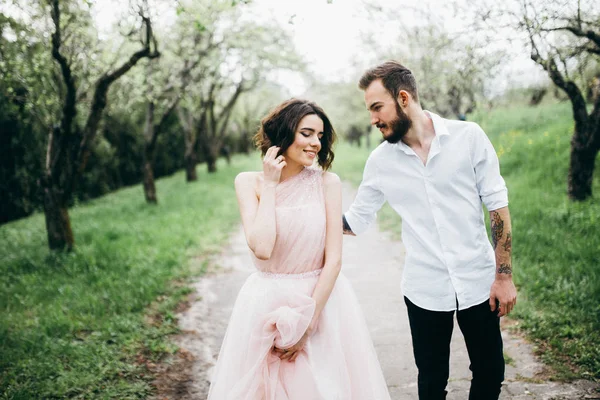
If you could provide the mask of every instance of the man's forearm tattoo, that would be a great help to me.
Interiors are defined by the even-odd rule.
[[[504,274],[511,275],[512,273],[512,268],[510,264],[501,264],[497,269],[497,273],[500,274]]]
[[[492,211],[491,216],[491,227],[492,237],[494,249],[496,249],[497,245],[499,241],[502,237],[504,233],[504,222],[501,217],[499,213],[495,211]]]
[[[512,251],[512,236],[511,232],[508,232],[507,235],[506,240],[503,245],[504,249],[506,252],[511,253]]]

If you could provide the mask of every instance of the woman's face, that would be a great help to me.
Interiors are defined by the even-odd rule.
[[[296,130],[294,142],[290,146],[283,155],[284,155],[287,165],[294,164],[306,166],[312,166],[321,148],[321,139],[323,136],[324,125],[320,117],[315,114],[310,114],[301,119]]]

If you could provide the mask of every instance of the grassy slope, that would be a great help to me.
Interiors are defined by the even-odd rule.
[[[204,257],[220,249],[239,219],[232,181],[239,170],[256,169],[257,157],[235,157],[231,169],[221,165],[218,174],[208,175],[204,166],[199,166],[199,181],[187,185],[182,173],[157,181],[157,189],[160,203],[157,207],[145,204],[141,186],[127,188],[74,208],[70,211],[77,247],[71,254],[54,255],[47,250],[43,215],[39,214],[0,227],[0,355],[0,398],[12,399],[65,398],[144,398],[150,391],[149,378],[143,362],[155,360],[166,352],[175,351],[166,336],[176,330],[173,313],[176,303],[190,290],[181,282],[189,275],[202,273]]]

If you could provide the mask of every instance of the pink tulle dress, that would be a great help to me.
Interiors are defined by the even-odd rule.
[[[361,308],[351,286],[341,272],[334,288],[321,314],[316,328],[303,349],[294,362],[282,361],[271,352],[274,345],[280,348],[291,347],[303,336],[313,316],[315,303],[311,296],[319,277],[324,261],[326,219],[321,169],[305,168],[301,173],[280,183],[276,190],[277,239],[270,260],[253,258],[257,271],[248,278],[238,294],[211,381],[208,399],[213,400],[390,400],[389,394]]]

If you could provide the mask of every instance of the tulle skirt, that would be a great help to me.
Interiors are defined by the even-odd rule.
[[[216,400],[390,400],[389,394],[361,308],[350,284],[344,275],[340,274],[328,301],[321,314],[317,326],[294,362],[281,360],[271,352],[274,345],[279,348],[291,347],[303,336],[314,314],[315,304],[311,296],[318,278],[319,270],[304,274],[278,275],[256,272],[249,277],[238,294],[211,381],[208,399]]]

